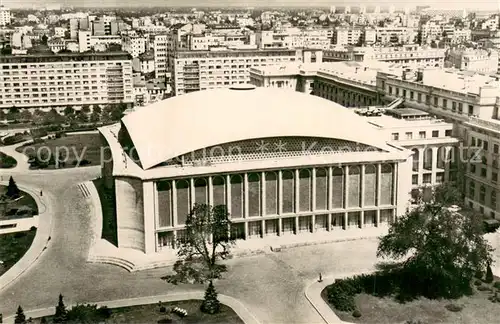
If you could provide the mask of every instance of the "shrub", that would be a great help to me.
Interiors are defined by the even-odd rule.
[[[97,316],[102,319],[107,319],[111,318],[112,313],[112,309],[111,309],[106,306],[101,306],[103,307],[98,308],[96,314],[97,312]]]
[[[354,311],[356,307],[354,298],[354,294],[352,292],[351,287],[345,284],[344,281],[337,281],[333,284],[327,288],[327,296],[329,303],[333,305],[337,309],[341,311]]]
[[[479,291],[492,291],[492,288],[486,285],[480,285],[482,286],[478,286],[477,289]]]
[[[89,160],[83,159],[80,161],[80,166],[83,166],[91,164],[91,162]]]
[[[460,312],[463,308],[464,307],[456,304],[449,304],[445,306],[446,309],[452,312]]]
[[[173,319],[171,317],[167,316],[166,317],[159,320],[158,321],[157,323],[160,324],[168,324],[173,323]]]
[[[166,311],[166,307],[165,306],[161,306],[159,310],[161,313],[165,313]]]
[[[362,315],[360,311],[356,309],[352,314],[353,317],[358,318],[362,316]]]
[[[478,279],[474,281],[474,285],[477,286],[481,286],[482,285],[482,281]]]
[[[486,283],[490,283],[493,282],[494,279],[491,267],[490,266],[489,264],[487,267],[486,277],[485,275],[485,281]]]
[[[493,285],[495,288],[500,289],[500,281],[496,281]]]

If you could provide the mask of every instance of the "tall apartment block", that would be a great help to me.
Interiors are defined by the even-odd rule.
[[[260,49],[244,50],[240,49],[236,50],[225,49],[216,51],[178,51],[173,54],[172,88],[175,96],[195,91],[208,89],[229,87],[236,84],[243,84],[251,82],[249,68],[290,62],[304,62],[309,63],[322,61],[322,50],[290,49],[280,49],[264,50]]]
[[[133,103],[132,64],[130,54],[119,52],[114,53],[104,52],[103,53],[77,54],[5,56],[0,57],[0,108],[8,108],[12,107],[23,108],[62,108],[66,106],[88,104]]]
[[[167,57],[168,35],[155,35],[153,41],[154,60],[155,64],[155,78],[163,78],[167,77],[168,66]]]

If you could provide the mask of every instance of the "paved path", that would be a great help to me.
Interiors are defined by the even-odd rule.
[[[22,183],[18,182],[17,185],[23,191],[31,195],[36,201],[38,208],[39,223],[35,237],[30,248],[20,260],[5,273],[0,276],[0,291],[13,282],[35,263],[46,249],[50,243],[51,233],[53,229],[51,205],[47,203],[48,200],[55,201],[55,198],[48,193],[43,197],[40,197],[40,188],[27,187]],[[9,182],[2,182],[1,184],[6,186]]]
[[[117,308],[150,304],[156,304],[160,301],[165,302],[169,302],[195,299],[202,300],[204,296],[204,291],[198,291],[196,292],[192,292],[167,295],[160,295],[147,297],[131,298],[127,299],[106,301],[97,303],[98,306],[107,306],[110,308]],[[219,294],[218,298],[220,302],[232,308],[245,324],[258,324],[260,323],[250,311],[239,301],[229,296]],[[55,311],[55,307],[50,307],[48,308],[38,309],[26,312],[25,311],[26,318],[37,318],[54,315]],[[14,323],[14,316],[3,319],[5,324],[9,324]],[[69,308],[73,305],[65,305]]]

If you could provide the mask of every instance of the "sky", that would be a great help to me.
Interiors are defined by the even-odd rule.
[[[414,7],[418,5],[433,5],[442,8],[474,8],[477,10],[494,10],[500,8],[500,0],[478,0],[474,1],[468,0],[422,0],[418,1],[412,0],[357,0],[353,1],[331,0],[149,0],[145,1],[133,0],[1,0],[4,5],[11,8],[26,7],[31,8],[33,5],[56,4],[79,7],[102,7],[133,6],[137,7],[142,6],[196,6],[200,7],[208,5],[213,6],[251,6],[255,7],[262,6],[305,6],[328,7],[332,5],[339,7],[346,5],[356,7],[362,4],[368,6],[374,6],[378,5],[383,7],[393,5],[398,8],[402,8],[406,6]]]

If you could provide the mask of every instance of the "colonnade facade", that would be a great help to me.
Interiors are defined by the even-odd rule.
[[[234,239],[248,239],[309,233],[378,226],[391,222],[396,216],[398,163],[371,163],[297,168],[246,172],[230,174],[215,174],[206,176],[159,180],[154,182],[155,241],[157,251],[167,248],[175,248],[177,238],[181,238],[184,233],[183,228],[188,214],[195,203],[205,203],[213,206],[226,204],[231,220],[230,236]]]

